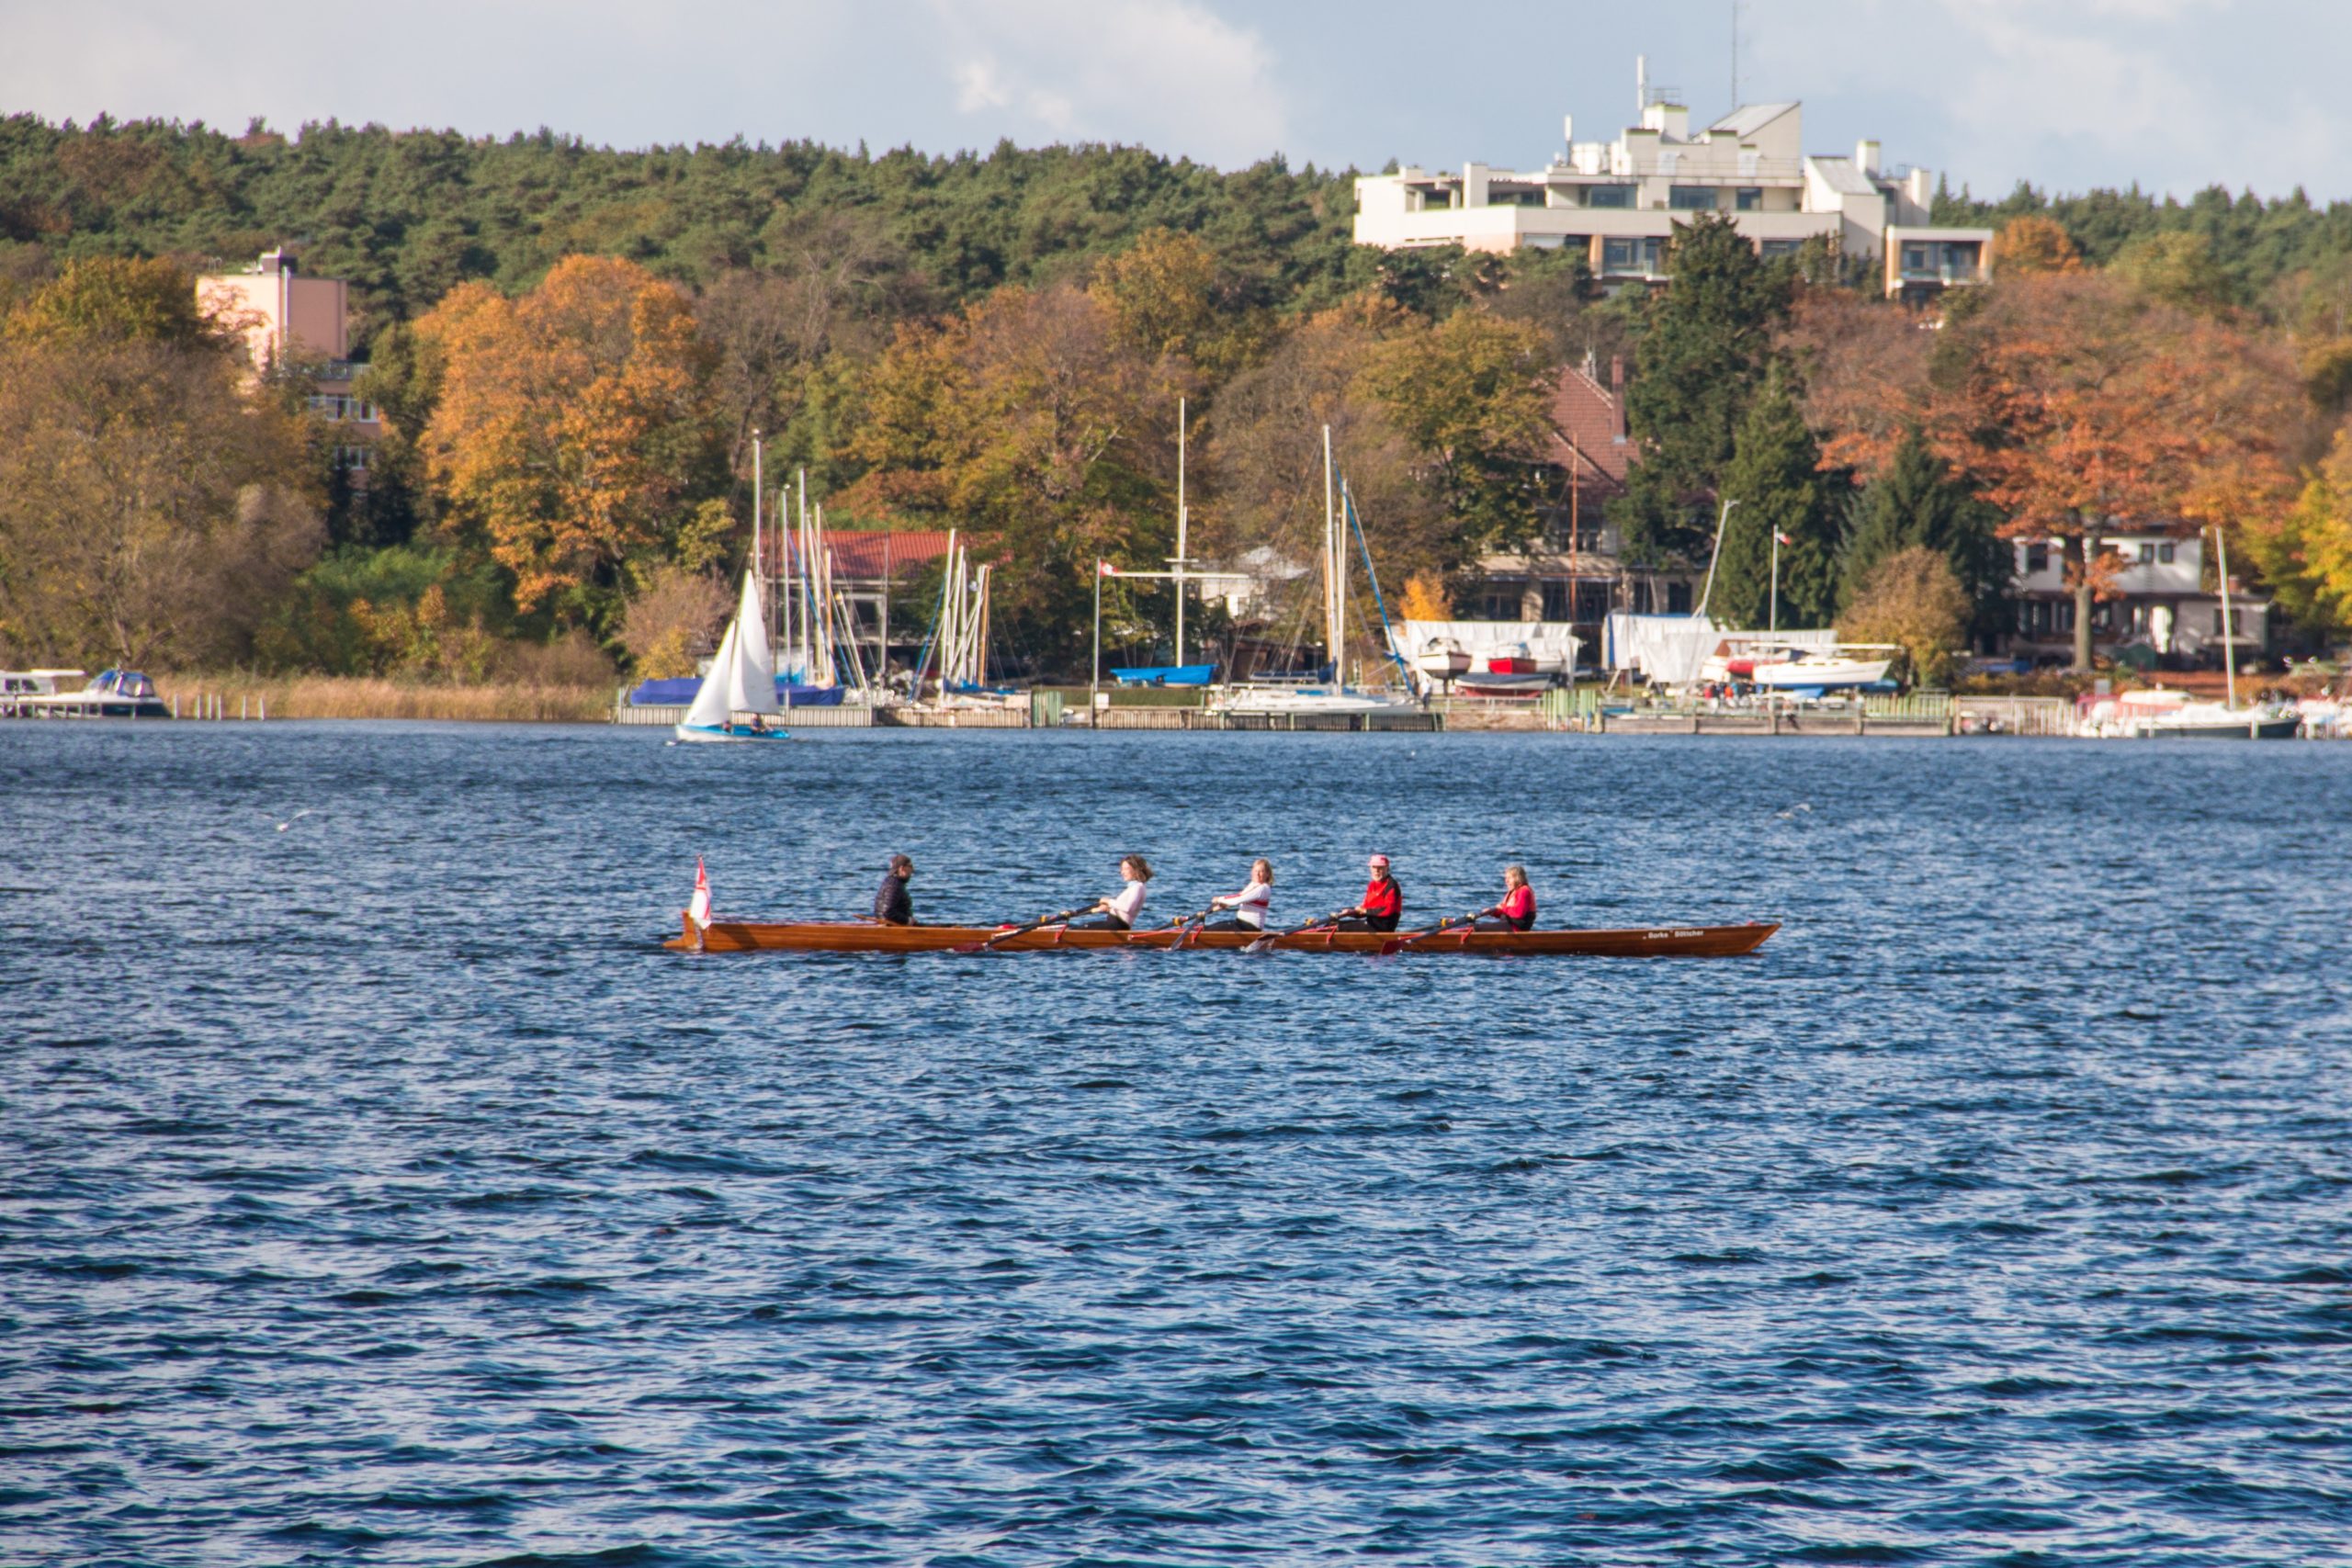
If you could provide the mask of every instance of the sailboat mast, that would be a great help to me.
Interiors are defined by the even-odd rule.
[[[1343,655],[1342,587],[1339,580],[1340,562],[1335,543],[1333,479],[1330,431],[1327,423],[1322,428],[1325,498],[1324,574],[1327,643],[1333,666],[1334,683],[1344,683]]]
[[[2217,524],[2212,530],[2217,550],[2222,626],[2228,709],[2234,711],[2236,707],[2234,676],[2233,637],[2229,578],[2226,556],[2226,546],[2221,526]]]
[[[1186,400],[1180,395],[1179,422],[1179,486],[1174,588],[1175,595],[1174,663],[1180,667],[1184,663],[1185,571],[1187,549],[1186,464]]]
[[[752,568],[760,584],[759,598],[763,637],[773,649],[773,623],[763,552],[763,433],[755,428],[753,434],[754,464],[754,509],[752,551]]]

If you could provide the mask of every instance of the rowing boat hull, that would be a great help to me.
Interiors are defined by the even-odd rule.
[[[1778,923],[1755,922],[1732,926],[1542,931],[1517,932],[1452,930],[1437,932],[1322,931],[1277,937],[1272,947],[1301,953],[1457,954],[1633,957],[1713,957],[1749,954],[1780,929]],[[932,926],[899,927],[869,921],[716,922],[700,931],[684,917],[681,935],[664,944],[673,950],[690,952],[807,951],[875,953],[941,952],[989,942],[1002,929]],[[1162,929],[1126,932],[1050,927],[997,942],[990,953],[1146,948],[1228,952],[1243,949],[1256,940],[1254,932]]]

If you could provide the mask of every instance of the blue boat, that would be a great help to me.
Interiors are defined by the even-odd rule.
[[[1114,668],[1110,672],[1122,686],[1142,686],[1204,687],[1211,683],[1216,667],[1212,663],[1122,668]]]

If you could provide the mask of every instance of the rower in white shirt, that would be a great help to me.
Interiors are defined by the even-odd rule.
[[[1216,897],[1211,903],[1212,909],[1231,909],[1232,918],[1210,922],[1203,930],[1263,931],[1269,915],[1274,878],[1272,864],[1267,859],[1260,858],[1253,862],[1248,885],[1237,894]]]
[[[1102,918],[1075,922],[1072,929],[1125,931],[1133,928],[1145,901],[1146,885],[1154,874],[1148,862],[1139,854],[1128,854],[1119,863],[1119,873],[1125,881],[1119,893],[1099,899],[1092,908]]]

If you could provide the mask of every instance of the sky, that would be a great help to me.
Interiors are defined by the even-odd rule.
[[[1887,164],[1926,166],[1994,197],[2023,178],[2052,193],[2131,185],[2185,196],[2211,184],[2278,197],[2301,185],[2314,200],[2352,199],[2352,96],[2340,86],[2352,49],[2348,0],[1456,0],[1438,6],[1382,0],[413,0],[379,6],[260,0],[213,7],[164,0],[0,0],[0,111],[63,119],[165,118],[241,130],[256,116],[282,131],[324,118],[495,135],[548,128],[611,146],[796,140],[943,152],[1071,141],[1125,141],[1232,169],[1280,152],[1295,166],[1540,165],[1560,149],[1563,115],[1574,115],[1578,140],[1608,140],[1634,115],[1634,56],[1647,54],[1652,83],[1681,87],[1698,125],[1732,103],[1736,12],[1740,101],[1803,100],[1808,152],[1849,152],[1859,137],[1877,138]]]

